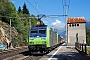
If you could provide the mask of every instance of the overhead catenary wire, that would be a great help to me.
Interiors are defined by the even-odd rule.
[[[39,6],[41,5],[38,5],[45,14],[48,14]]]
[[[37,9],[27,0],[26,0],[29,4],[30,5],[37,11]],[[39,10],[38,12],[40,13]]]
[[[42,10],[42,8],[36,1],[36,0],[33,1],[37,4],[36,5],[38,4],[38,8],[39,6],[41,10],[46,14],[47,14],[43,8]]]
[[[38,16],[38,3],[34,0],[35,4],[36,4],[36,8],[37,14]]]
[[[66,16],[65,14],[61,15],[53,15],[44,16],[44,18],[48,17],[49,18],[53,18],[55,16],[55,17]],[[27,0],[26,1],[37,11],[37,9]],[[39,4],[37,5],[45,12],[39,5]],[[38,3],[34,0],[34,1],[36,4]],[[44,15],[43,13],[42,17]],[[39,10],[38,12],[40,13]]]

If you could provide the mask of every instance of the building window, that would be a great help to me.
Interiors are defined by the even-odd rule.
[[[71,27],[71,24],[68,25]]]
[[[75,26],[76,28],[76,23]]]
[[[72,24],[72,27],[74,27],[74,24]]]
[[[79,26],[79,24],[76,25]]]

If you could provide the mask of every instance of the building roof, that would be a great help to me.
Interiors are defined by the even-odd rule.
[[[86,23],[85,18],[83,17],[74,17],[70,18],[67,18],[67,23]]]

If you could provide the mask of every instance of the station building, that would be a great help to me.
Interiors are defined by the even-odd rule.
[[[75,42],[84,43],[86,43],[86,29],[85,24],[86,22],[84,17],[74,17],[70,18],[67,18],[67,41],[68,45],[75,45]]]

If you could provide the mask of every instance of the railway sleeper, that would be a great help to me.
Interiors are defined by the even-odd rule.
[[[47,47],[44,45],[37,45],[35,46],[34,44],[33,46],[29,46],[29,52],[34,53],[34,52],[41,53],[45,53],[47,51]]]

